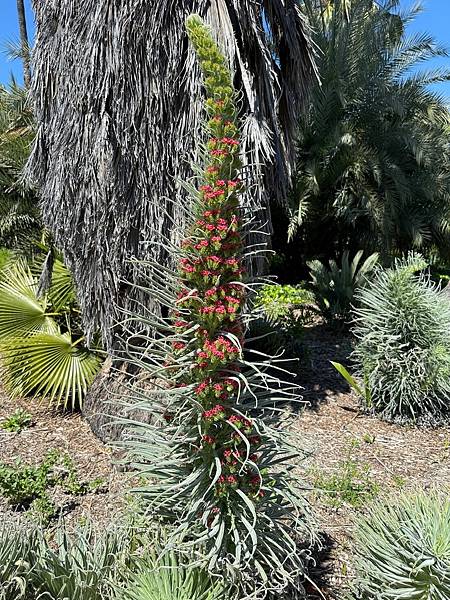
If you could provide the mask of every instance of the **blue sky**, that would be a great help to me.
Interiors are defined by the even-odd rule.
[[[440,42],[450,48],[450,0],[423,0],[425,9],[410,28],[414,31],[426,31],[430,33]],[[0,0],[0,43],[9,40],[18,40],[18,35],[16,8],[16,0]],[[12,72],[20,81],[21,77],[21,68],[20,61],[9,61],[3,52],[0,52],[0,83],[7,83]],[[436,86],[436,89],[450,100],[450,82],[446,82]],[[28,14],[28,22],[31,36],[34,30],[32,14],[30,6],[32,0],[25,0],[26,7]],[[434,66],[450,66],[450,58],[434,60]],[[402,6],[410,6],[414,0],[402,0]]]

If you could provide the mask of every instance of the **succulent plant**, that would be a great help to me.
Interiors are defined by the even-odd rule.
[[[437,492],[430,493],[422,492],[417,494],[406,494],[394,500],[379,501],[374,504],[367,515],[358,522],[355,535],[356,594],[365,600],[448,600],[450,596],[450,497]]]
[[[448,412],[450,401],[450,300],[423,270],[426,264],[419,255],[410,255],[407,259],[396,262],[392,269],[378,268],[371,282],[356,294],[360,306],[354,311],[354,334],[357,340],[353,357],[357,365],[357,374],[369,393],[363,395],[366,406],[387,420],[416,420],[420,418],[436,421],[443,420]]]

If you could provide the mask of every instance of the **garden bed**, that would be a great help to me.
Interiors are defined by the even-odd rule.
[[[328,361],[334,359],[345,362],[350,348],[349,337],[320,324],[307,329],[304,339],[309,353],[299,366],[299,378],[304,388],[304,398],[311,404],[296,416],[293,427],[299,446],[311,453],[299,467],[302,475],[309,483],[325,489],[312,492],[310,499],[321,530],[325,535],[328,546],[313,576],[325,597],[333,598],[348,585],[351,575],[351,534],[357,516],[372,498],[396,491],[431,487],[450,488],[450,427],[428,429],[388,424],[359,412],[357,400]],[[44,459],[48,451],[55,449],[71,457],[80,482],[102,479],[102,483],[96,490],[82,495],[74,495],[56,487],[50,493],[55,504],[61,511],[69,528],[88,519],[100,528],[113,520],[127,505],[123,493],[129,483],[129,476],[114,466],[113,452],[93,435],[88,425],[79,414],[66,415],[31,400],[10,400],[3,391],[0,406],[0,421],[22,407],[32,415],[33,424],[19,433],[9,433],[0,429],[0,463],[14,464],[17,459],[34,466]],[[0,520],[29,522],[29,512],[12,510],[4,499],[0,497]]]
[[[312,404],[297,419],[294,426],[299,445],[311,453],[302,466],[303,475],[311,484],[327,488],[323,492],[317,491],[312,494],[311,502],[321,530],[325,534],[330,554],[324,558],[322,575],[326,584],[322,590],[333,599],[351,580],[351,535],[355,520],[371,498],[407,490],[429,489],[434,486],[450,490],[450,427],[424,428],[391,424],[359,412],[357,399],[331,365],[330,360],[344,361],[351,344],[346,336],[324,326],[315,326],[306,333],[305,342],[309,350],[309,365],[300,378],[305,388],[303,397]]]
[[[17,461],[35,466],[43,462],[49,452],[53,450],[70,457],[80,483],[88,483],[97,480],[98,486],[96,490],[81,494],[73,494],[59,486],[50,489],[49,494],[56,507],[58,513],[62,514],[69,528],[77,523],[89,519],[100,529],[114,518],[124,505],[123,490],[127,483],[127,476],[113,466],[112,452],[93,435],[88,425],[79,414],[65,414],[47,407],[34,400],[10,400],[2,389],[0,395],[0,421],[14,413],[18,408],[22,408],[32,415],[32,425],[17,433],[0,430],[0,462],[12,465]],[[25,523],[31,519],[39,519],[39,515],[32,515],[28,511],[12,510],[6,500],[0,496],[0,522],[20,521]]]

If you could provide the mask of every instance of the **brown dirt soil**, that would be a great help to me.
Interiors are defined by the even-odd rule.
[[[310,405],[294,415],[293,431],[300,447],[311,453],[299,466],[300,475],[313,486],[318,477],[340,476],[343,471],[342,464],[350,460],[364,471],[363,485],[378,484],[377,495],[398,494],[401,489],[412,490],[434,486],[450,489],[450,427],[430,429],[388,424],[359,412],[357,400],[328,361],[335,360],[345,363],[351,348],[349,336],[317,323],[308,329],[304,339],[308,354],[299,363],[299,379],[304,388],[304,398]],[[111,450],[97,439],[79,414],[64,415],[32,400],[12,401],[0,392],[0,421],[21,406],[33,415],[34,425],[18,434],[0,431],[0,462],[13,463],[17,459],[30,464],[39,463],[50,448],[68,452],[74,461],[80,480],[90,480],[100,477],[106,481],[101,492],[78,496],[58,493],[54,500],[62,509],[68,525],[87,518],[102,528],[124,508],[123,490],[128,486],[128,476],[114,468]],[[319,558],[319,564],[312,574],[321,592],[311,591],[311,598],[341,598],[352,576],[351,537],[356,518],[364,511],[365,502],[357,508],[344,501],[337,507],[330,505],[330,497],[319,491],[310,492],[310,500],[320,528],[326,538],[327,546]],[[28,519],[27,513],[14,512],[0,496],[0,521]]]

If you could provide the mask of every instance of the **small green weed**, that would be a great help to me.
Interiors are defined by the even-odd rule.
[[[379,491],[379,485],[373,481],[370,476],[370,469],[368,465],[360,465],[349,456],[346,460],[340,463],[338,471],[332,474],[327,474],[314,469],[312,472],[314,486],[319,493],[323,495],[326,503],[335,508],[338,508],[345,504],[348,504],[355,508],[359,508],[375,497]]]
[[[50,451],[45,457],[41,464],[37,466],[24,465],[17,461],[13,466],[4,464],[0,464],[0,492],[9,502],[13,506],[19,508],[28,508],[34,500],[45,494],[48,488],[56,486],[56,476],[54,472],[54,468],[58,462],[60,454],[56,451]]]
[[[2,421],[0,423],[0,427],[4,430],[9,432],[20,433],[24,429],[28,427],[32,424],[32,415],[23,409],[17,409],[14,413]]]
[[[68,454],[60,454],[56,449],[47,453],[40,465],[34,466],[23,464],[18,460],[14,465],[0,464],[0,494],[7,499],[11,506],[17,509],[26,510],[30,509],[31,513],[38,516],[41,521],[47,522],[57,515],[57,508],[49,496],[49,491],[57,486],[73,495],[82,495],[98,490],[104,482],[100,478],[90,481],[80,481],[73,460]]]
[[[400,489],[404,487],[406,483],[406,479],[404,477],[397,475],[393,475],[392,478],[392,480],[395,486]]]

